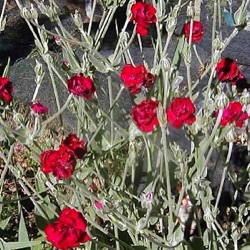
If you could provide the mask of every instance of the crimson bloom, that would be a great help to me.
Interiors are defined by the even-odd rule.
[[[155,23],[156,23],[156,15],[155,17],[156,10],[152,4],[145,3],[141,2],[138,2],[134,4],[131,9],[132,13],[131,21],[135,21],[136,25],[136,32],[142,36],[146,36],[148,34],[148,30],[151,25]]]
[[[171,103],[169,109],[168,107],[166,112],[167,114],[167,119],[170,124],[174,127],[176,128],[180,128],[183,124],[187,124],[189,125],[195,122],[196,120],[196,118],[194,114],[195,112],[195,107],[190,98],[189,98],[177,97],[179,98],[175,98]]]
[[[224,127],[228,124],[230,124],[235,123],[236,127],[242,127],[244,122],[244,121],[248,119],[248,114],[246,111],[242,112],[242,105],[240,102],[234,101],[236,102],[230,102],[227,107],[223,110],[222,118],[220,123],[222,127]],[[215,115],[218,116],[219,110],[217,110]]]
[[[7,104],[8,103],[10,102],[12,98],[13,88],[12,84],[9,79],[8,77],[0,77],[0,99],[4,100]]]
[[[36,102],[31,105],[31,110],[32,110],[34,114],[40,115],[43,114],[47,114],[48,112],[48,107],[44,105],[39,102]]]
[[[159,123],[157,115],[158,101],[155,101],[151,99],[149,99],[143,101],[134,107],[132,108],[131,115],[134,122],[139,129],[144,132],[152,132],[155,127],[159,125]]]
[[[134,66],[130,64],[126,64],[122,69],[121,74],[121,76],[120,76],[124,83],[124,86],[128,89],[130,93],[134,95],[140,93],[142,88],[142,87],[149,88],[151,87],[155,79],[155,76],[147,71],[147,70],[143,64],[137,65],[139,66]]]
[[[90,236],[86,233],[87,224],[86,220],[80,212],[74,209],[70,208],[66,208],[61,211],[59,218],[53,223],[46,226],[44,230],[48,241],[52,243],[55,248],[59,249],[66,250],[77,247],[82,243],[85,243],[90,240]]]
[[[199,21],[193,21],[192,34],[191,42],[198,42],[203,38],[204,30],[203,23]],[[189,41],[190,31],[191,26],[191,22],[190,21],[186,23],[185,24],[183,28],[184,34],[187,40]]]
[[[48,150],[43,152],[40,157],[42,171],[46,174],[51,173],[55,176],[57,180],[62,179],[66,179],[70,178],[73,173],[75,169],[76,163],[76,159],[74,151],[64,145],[61,145],[59,149],[60,150]]]
[[[230,58],[222,58],[217,64],[215,69],[217,73],[217,78],[218,76],[219,81],[224,82],[232,82],[232,84],[236,84],[236,81],[239,79],[244,78],[244,77],[241,73],[237,65],[236,61]]]
[[[69,147],[75,154],[77,158],[81,159],[86,154],[87,150],[86,146],[85,145],[84,140],[79,140],[79,138],[75,135],[77,134],[69,134],[66,139],[63,140],[61,144],[62,145]]]
[[[90,77],[86,77],[81,73],[78,74],[68,79],[67,83],[69,92],[74,94],[75,95],[82,97],[86,100],[92,100],[92,97],[96,90],[92,79]]]

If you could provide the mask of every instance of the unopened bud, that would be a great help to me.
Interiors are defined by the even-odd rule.
[[[29,20],[30,19],[32,19],[32,16],[30,10],[29,10],[25,7],[24,7],[21,12],[22,17],[23,17]]]
[[[173,17],[171,17],[171,16],[167,18],[166,23],[166,29],[168,33],[173,33],[175,29],[177,23],[177,19]]]
[[[246,89],[244,89],[240,98],[240,102],[243,104],[247,104],[246,105],[250,104],[250,92]]]
[[[243,1],[241,5],[238,9],[234,14],[234,16],[235,26],[239,28],[245,28],[246,25],[247,27],[247,11],[246,6],[247,6],[244,1]]]
[[[212,46],[215,50],[220,51],[223,47],[224,44],[223,43],[219,37],[218,35],[213,41],[212,44]]]
[[[227,96],[226,96],[224,92],[222,92],[218,93],[215,97],[215,100],[216,108],[220,109],[224,109],[228,104],[229,100]]]
[[[163,71],[169,71],[171,66],[170,62],[168,58],[163,58],[161,61],[161,63]]]
[[[237,134],[235,132],[234,128],[233,128],[229,130],[225,136],[225,139],[230,143],[231,142],[235,142],[236,138],[237,138]]]
[[[159,103],[157,110],[157,115],[159,123],[161,127],[166,127],[167,121],[166,111],[165,110],[161,104]]]
[[[72,17],[74,22],[76,26],[79,30],[83,29],[83,22],[81,16],[77,10],[75,10],[75,12],[73,16]]]
[[[153,197],[153,192],[148,192],[146,193],[142,193],[141,198],[141,204],[142,208],[151,209],[152,209]]]
[[[31,5],[30,11],[31,17],[31,18],[37,20],[38,18],[38,13],[36,7],[35,9],[32,3]]]
[[[36,76],[35,81],[37,84],[41,84],[42,81],[45,73],[43,69],[43,67],[41,63],[37,60],[36,61],[36,65],[34,69]]]
[[[187,8],[187,12],[186,13],[187,17],[192,18],[194,17],[194,6],[193,8],[192,3],[191,1]]]
[[[59,46],[61,45],[61,37],[59,36],[55,36],[54,39],[56,44]]]

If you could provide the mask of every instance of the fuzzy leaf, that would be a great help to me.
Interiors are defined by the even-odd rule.
[[[4,71],[2,75],[3,77],[7,77],[9,75],[10,61],[10,57],[9,57],[7,62],[7,66],[6,64]]]

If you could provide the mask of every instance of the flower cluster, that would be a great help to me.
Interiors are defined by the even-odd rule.
[[[124,83],[124,86],[129,89],[130,94],[134,95],[140,93],[142,89],[142,87],[146,88],[150,88],[154,82],[155,80],[155,75],[149,73],[143,64],[137,65],[139,66],[134,66],[130,64],[126,64],[122,69],[121,74],[121,76],[120,76]]]
[[[148,3],[138,2],[134,4],[131,9],[132,13],[131,21],[135,21],[136,25],[136,32],[142,36],[146,36],[148,34],[148,30],[149,28],[152,24],[156,23],[156,15],[155,17],[156,10],[153,5],[152,5]]]
[[[8,77],[0,77],[0,99],[6,102],[7,103],[9,103],[10,102],[12,98],[13,88],[12,84]]]
[[[66,208],[61,211],[59,218],[53,223],[49,224],[45,227],[44,231],[47,237],[47,240],[52,243],[54,247],[58,249],[67,250],[72,248],[77,247],[82,243],[85,243],[90,240],[90,236],[86,233],[87,224],[86,220],[81,213],[74,209],[70,208]]]
[[[166,111],[167,121],[175,128],[179,128],[185,124],[189,125],[195,122],[196,118],[194,114],[195,112],[195,107],[190,98],[179,97],[174,99],[173,99]],[[152,132],[155,127],[159,125],[159,121],[157,115],[158,101],[150,99],[144,101],[132,108],[131,115],[134,122],[141,131],[146,132]]]
[[[76,164],[76,160],[77,158],[81,159],[87,151],[86,147],[83,140],[79,140],[75,134],[69,134],[67,138],[63,140],[58,150],[48,150],[43,152],[40,157],[42,171],[46,174],[51,173],[58,179],[56,180],[70,178],[73,173],[75,169]]]

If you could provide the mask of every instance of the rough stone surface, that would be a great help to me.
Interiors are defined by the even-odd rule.
[[[15,0],[10,0],[7,4],[6,14],[7,18],[7,22],[4,31],[0,35],[0,71],[2,71],[3,67],[6,63],[9,56],[12,64],[19,59],[28,55],[34,46],[34,40],[32,35],[26,23],[20,14],[20,11],[16,4]],[[91,1],[77,0],[55,0],[55,1],[59,8],[60,12],[59,16],[62,22],[68,30],[72,32],[76,29],[71,19],[71,15],[76,9],[81,15],[84,23],[88,23],[89,19],[85,12],[86,7],[86,3],[91,3]],[[42,14],[39,10],[36,3],[32,0],[27,1],[19,1],[24,4],[28,9],[31,3],[37,8],[39,16],[39,24],[44,24],[47,29],[53,30],[54,26],[45,15]],[[102,7],[98,3],[94,17],[94,22],[98,22],[100,20],[102,12]],[[3,6],[3,0],[0,3],[0,11]],[[44,1],[46,5],[50,1]]]

